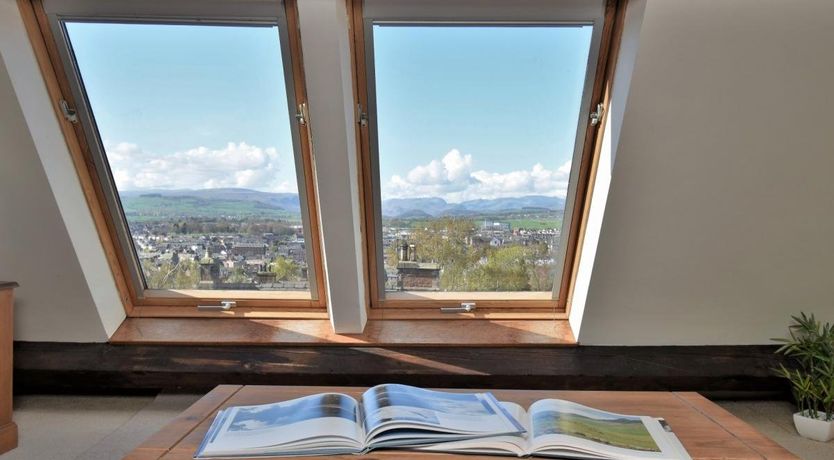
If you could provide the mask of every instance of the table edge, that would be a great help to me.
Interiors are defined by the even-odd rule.
[[[725,409],[696,392],[672,392],[673,395],[702,415],[707,418],[765,460],[802,460],[787,449],[761,433],[754,427]]]
[[[204,395],[176,417],[157,431],[128,454],[122,460],[148,460],[161,458],[177,445],[189,434],[208,418],[213,416],[218,409],[241,390],[246,385],[230,385],[219,385]],[[165,433],[170,440],[164,444],[159,442],[160,433]]]

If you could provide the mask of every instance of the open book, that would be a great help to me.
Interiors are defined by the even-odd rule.
[[[291,456],[363,453],[373,449],[386,448],[472,454],[555,457],[559,458],[624,460],[628,459],[689,460],[689,456],[666,424],[660,419],[611,413],[562,400],[548,399],[537,401],[527,410],[512,402],[499,402],[489,393],[474,394],[438,392],[398,384],[385,384],[368,389],[358,401],[345,394],[325,393],[273,404],[230,407],[219,412],[194,457],[198,459],[267,456]]]
[[[534,402],[527,411],[517,404],[510,402],[501,402],[502,406],[525,427],[525,435],[507,435],[439,443],[415,448],[427,451],[501,455],[550,457],[572,459],[604,459],[619,460],[644,459],[667,460],[692,460],[664,420],[650,417],[618,414],[600,410],[567,401],[555,399],[544,399]]]
[[[347,395],[336,393],[319,394],[288,401],[262,405],[230,407],[219,412],[195,454],[195,458],[227,458],[257,456],[287,456],[362,453],[372,449],[390,447],[394,448],[415,447],[433,443],[465,440],[480,437],[522,435],[525,430],[490,393],[465,394],[432,391],[398,384],[387,384],[369,388],[358,401]]]

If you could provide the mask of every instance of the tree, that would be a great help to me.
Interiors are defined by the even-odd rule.
[[[555,275],[555,266],[549,262],[545,264],[538,264],[534,263],[530,264],[528,269],[530,286],[532,291],[551,291],[553,287]],[[528,260],[547,261],[551,258],[551,254],[546,243],[536,243],[528,246],[529,256]]]
[[[419,228],[415,229],[406,243],[415,245],[417,262],[435,262],[441,266],[440,289],[446,291],[547,291],[552,290],[555,275],[552,264],[545,263],[550,257],[548,247],[545,243],[532,242],[528,245],[513,243],[494,248],[487,245],[485,241],[479,244],[477,240],[475,225],[472,220],[450,217],[445,217],[421,223]],[[397,244],[387,247],[384,254],[386,265],[397,266]]]
[[[482,257],[483,251],[471,244],[474,233],[474,223],[470,220],[451,217],[445,217],[426,222],[424,227],[416,229],[412,236],[412,242],[415,246],[417,262],[436,262],[441,266],[440,289],[448,291],[460,291],[467,290],[468,283],[467,279],[470,270]]]
[[[472,221],[467,219],[458,219],[450,216],[426,222],[425,227],[416,229],[412,236],[417,252],[417,261],[434,262],[444,265],[448,265],[464,259],[469,260],[478,258],[469,242],[474,233],[474,225]]]
[[[270,263],[269,268],[271,272],[276,274],[276,280],[296,280],[299,278],[301,270],[298,264],[292,260],[282,256],[278,256]]]
[[[384,249],[384,264],[389,267],[397,267],[399,260],[398,251],[398,247],[401,243],[390,245]]]
[[[549,265],[533,265],[529,271],[529,282],[532,291],[551,291],[553,288],[555,273],[552,265],[548,264]]]
[[[242,267],[234,268],[225,281],[227,283],[247,283],[251,281],[246,275]]]
[[[473,269],[468,281],[466,290],[477,291],[519,291],[530,290],[528,271],[531,267],[529,249],[523,246],[512,245],[500,247],[490,251],[485,263],[481,264]]]
[[[199,264],[193,260],[184,260],[180,259],[175,265],[167,261],[157,265],[153,261],[143,260],[141,264],[148,289],[192,289],[197,287],[200,279]]]

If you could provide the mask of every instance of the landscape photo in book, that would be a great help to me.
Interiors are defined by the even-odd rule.
[[[356,401],[342,394],[326,393],[293,401],[289,404],[274,404],[258,406],[242,407],[234,414],[234,419],[229,423],[228,432],[238,432],[260,430],[278,426],[284,426],[303,421],[327,417],[337,417],[357,422]]]
[[[615,447],[650,452],[662,452],[656,443],[640,417],[619,415],[573,406],[570,411],[543,410],[534,413],[532,419],[532,429],[534,437],[552,434],[573,436]]]

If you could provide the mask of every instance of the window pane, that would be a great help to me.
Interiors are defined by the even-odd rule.
[[[386,290],[495,291],[552,291],[557,266],[563,219],[593,26],[519,26],[374,24],[373,47],[383,242]]]
[[[287,92],[278,27],[246,26],[68,22],[66,29],[144,277],[148,289],[309,290],[306,250]]]

